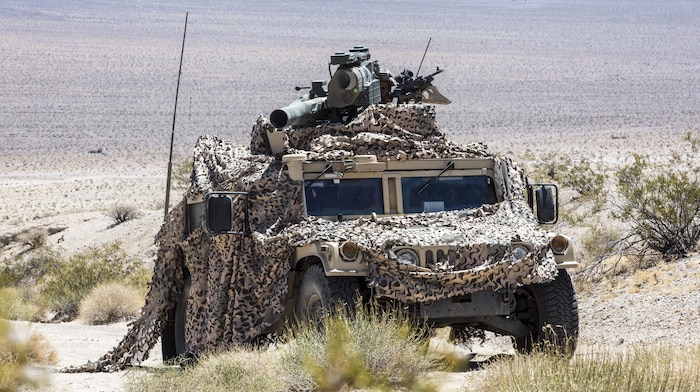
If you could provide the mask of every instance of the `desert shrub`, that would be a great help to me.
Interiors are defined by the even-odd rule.
[[[422,332],[404,317],[395,312],[367,311],[358,307],[355,317],[350,317],[341,312],[323,319],[322,334],[316,325],[308,324],[293,332],[294,340],[290,341],[288,349],[283,355],[283,373],[288,386],[293,390],[340,390],[344,388],[354,389],[391,390],[403,389],[421,391],[433,391],[434,387],[425,381],[425,373],[436,368],[437,362],[428,355],[428,343]]]
[[[620,218],[630,223],[634,234],[642,241],[643,245],[668,257],[683,256],[694,250],[700,240],[700,166],[694,159],[698,151],[698,140],[693,138],[688,134],[685,139],[691,142],[691,154],[675,154],[670,162],[651,162],[647,156],[635,154],[633,162],[621,168],[618,173],[618,191],[621,199],[617,213]]]
[[[115,220],[115,224],[120,224],[133,219],[138,218],[140,214],[138,210],[135,205],[122,203],[118,203],[109,211],[108,215]]]
[[[144,298],[138,290],[120,283],[107,283],[96,286],[81,302],[79,309],[79,317],[88,324],[95,325],[107,324],[116,322],[127,319],[135,318],[138,314],[144,303]]]
[[[499,360],[486,366],[485,379],[479,390],[498,391],[567,391],[578,392],[637,391],[641,392],[652,391],[696,391],[700,381],[700,347],[693,347],[638,346],[631,348],[624,354],[601,350],[574,356],[569,361],[562,361],[561,356],[542,353]]]
[[[0,287],[15,286],[29,286],[33,285],[47,273],[50,267],[60,256],[57,251],[49,247],[45,246],[32,252],[28,255],[26,255],[12,259],[6,259],[0,262]]]
[[[615,196],[611,199],[612,217],[618,219],[629,228],[620,232],[616,241],[611,238],[615,235],[601,230],[591,233],[592,237],[598,234],[609,238],[597,247],[589,264],[585,266],[581,276],[596,280],[608,275],[631,272],[655,266],[663,259],[668,260],[684,256],[697,249],[700,238],[700,165],[697,159],[700,148],[700,138],[693,138],[689,132],[684,139],[691,146],[685,152],[674,152],[670,158],[653,160],[648,155],[634,154],[631,163],[621,166],[616,173],[617,184]],[[584,247],[587,242],[584,236]]]
[[[567,159],[558,177],[561,184],[574,190],[583,197],[594,201],[600,204],[605,202],[606,193],[605,185],[606,177],[605,173],[590,161],[585,158],[575,163],[569,159]]]
[[[97,284],[122,280],[141,268],[139,260],[128,256],[118,241],[101,247],[93,247],[71,257],[67,260],[58,257],[50,261],[47,272],[40,281],[40,291],[43,303],[50,309],[55,311],[63,318],[72,319],[77,315],[80,302]]]
[[[16,241],[25,245],[29,247],[29,249],[37,249],[43,247],[46,243],[48,236],[48,230],[41,228],[31,228],[16,235]]]
[[[0,391],[13,391],[41,385],[45,379],[42,373],[29,371],[31,364],[54,364],[57,360],[57,355],[40,334],[24,334],[14,328],[8,321],[0,319]],[[0,299],[0,309],[4,304]]]
[[[7,259],[3,259],[5,260],[0,261],[0,288],[5,287],[11,286],[15,284],[19,278],[13,262]]]
[[[142,392],[181,391],[223,392],[234,391],[278,392],[290,390],[281,383],[275,364],[278,360],[277,352],[270,350],[264,352],[252,350],[238,349],[231,351],[204,355],[196,365],[188,367],[183,370],[172,368],[161,369],[155,372],[130,372],[125,386],[127,391]],[[193,380],[197,381],[196,387],[192,384]]]
[[[34,303],[33,299],[36,293],[30,288],[3,287],[5,288],[0,288],[0,304],[4,304],[0,308],[0,319],[17,320],[21,320],[30,321],[35,320],[40,308]]]
[[[561,166],[561,158],[554,153],[538,154],[528,151],[520,157],[523,163],[523,167],[531,181],[538,182],[550,182],[556,180],[558,174]]]
[[[619,230],[613,227],[603,225],[599,222],[596,222],[591,225],[581,237],[581,241],[582,249],[585,255],[585,259],[595,261],[613,254],[617,252],[618,250],[619,241],[622,236]]]
[[[575,161],[569,157],[551,153],[539,156],[529,153],[524,156],[528,177],[534,182],[554,182],[561,186],[572,190],[577,194],[573,199],[583,202],[591,202],[592,211],[597,212],[603,208],[607,200],[608,193],[606,187],[607,175],[605,167],[586,158]]]

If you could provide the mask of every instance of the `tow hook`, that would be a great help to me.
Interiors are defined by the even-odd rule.
[[[510,288],[503,288],[498,291],[499,297],[501,302],[510,306],[511,310],[515,310],[515,304],[513,292]]]

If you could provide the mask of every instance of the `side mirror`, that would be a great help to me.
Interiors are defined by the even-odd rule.
[[[212,235],[227,234],[249,234],[248,192],[213,192],[206,195],[205,200],[205,214],[206,228]],[[234,219],[241,214],[235,213],[236,209],[243,209],[243,222],[238,219]]]
[[[558,189],[556,185],[552,184],[532,184],[528,186],[528,195],[530,207],[533,208],[539,223],[544,224],[555,224],[558,220]]]

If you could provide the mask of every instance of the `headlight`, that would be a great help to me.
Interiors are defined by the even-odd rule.
[[[405,264],[418,265],[419,261],[417,253],[410,249],[401,249],[396,252],[396,254],[398,261]]]
[[[514,261],[514,262],[518,262],[519,261],[529,253],[529,249],[523,245],[514,245],[512,248],[512,253]]]
[[[559,235],[555,235],[550,241],[550,245],[553,253],[558,254],[565,254],[567,250],[569,245],[569,241],[566,237]]]
[[[354,261],[358,257],[359,253],[359,247],[357,243],[351,241],[347,241],[342,243],[339,249],[340,254],[342,259],[346,261]]]

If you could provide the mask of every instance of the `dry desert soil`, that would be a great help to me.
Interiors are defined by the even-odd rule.
[[[318,0],[245,2],[216,0],[159,2],[98,0],[88,2],[4,0],[0,8],[0,237],[35,227],[62,229],[48,238],[51,245],[68,253],[120,239],[128,252],[151,264],[154,258],[153,238],[163,219],[165,181],[185,12],[189,13],[175,130],[174,163],[183,162],[200,134],[211,134],[246,145],[254,119],[298,98],[293,87],[326,78],[329,54],[358,45],[368,46],[375,60],[397,73],[408,67],[416,71],[429,38],[433,38],[420,73],[444,69],[434,82],[453,104],[437,108],[440,128],[456,142],[480,141],[496,151],[518,157],[557,153],[577,159],[590,158],[613,170],[635,153],[646,153],[657,159],[667,158],[687,131],[700,134],[700,3],[695,1],[572,0],[378,1],[339,2]],[[633,344],[699,344],[700,336],[699,256],[695,255],[660,268],[652,283],[625,276],[601,283],[577,286],[580,310],[582,350],[613,350]],[[91,327],[78,322],[18,326],[42,333],[59,352],[59,366],[79,365],[104,355],[127,331],[126,323]],[[111,391],[123,388],[125,372],[110,374],[52,374],[52,391]],[[478,371],[438,374],[444,390],[478,390]],[[114,227],[106,212],[119,201],[137,205],[142,217]],[[581,231],[563,224],[556,229],[575,237]],[[160,366],[158,346],[145,366]],[[494,346],[474,349],[493,354]],[[182,189],[175,189],[173,199],[179,199]]]

